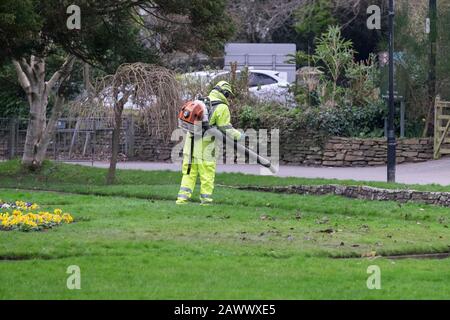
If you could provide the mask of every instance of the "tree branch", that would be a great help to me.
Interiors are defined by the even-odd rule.
[[[46,142],[46,141],[50,139],[52,134],[55,130],[58,119],[61,117],[65,100],[64,96],[60,94],[57,94],[55,100],[54,106],[49,120],[47,124],[43,135],[42,136],[42,141]]]
[[[75,61],[75,56],[73,55],[69,55],[62,66],[58,71],[54,73],[50,80],[46,82],[45,87],[46,92],[48,92],[54,88],[57,82],[62,82],[69,76]]]
[[[22,69],[22,70],[26,75],[29,78],[29,80],[32,75],[32,69],[30,65],[25,58],[20,58],[22,59],[18,60],[19,63]]]
[[[148,14],[156,18],[157,19],[161,20],[170,24],[189,25],[192,23],[190,22],[186,22],[176,21],[173,19],[168,18],[168,17],[163,15],[159,15],[155,12],[153,12],[147,7],[143,6],[139,6],[139,8],[143,10]]]
[[[56,125],[58,120],[61,116],[63,111],[63,107],[66,100],[65,97],[66,82],[71,77],[70,71],[71,67],[65,72],[61,75],[60,80],[61,83],[56,91],[54,105],[52,109],[50,118],[46,126],[43,134],[39,142],[37,143],[38,147],[42,147],[46,150],[50,141],[51,137],[56,129]],[[66,58],[66,62],[69,61],[69,65],[73,65],[74,59],[70,59],[70,57]],[[65,69],[65,65],[60,69]]]
[[[21,65],[17,60],[13,59],[13,61],[12,61],[17,73],[19,83],[26,93],[27,94],[29,94],[31,91],[31,85],[29,80],[27,76],[23,70]]]

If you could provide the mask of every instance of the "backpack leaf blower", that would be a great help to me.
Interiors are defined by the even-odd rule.
[[[210,134],[217,137],[224,137],[227,144],[234,147],[235,140],[224,132],[215,127],[211,127],[209,124],[209,117],[213,110],[214,107],[224,102],[218,101],[211,101],[207,98],[193,101],[189,101],[184,104],[181,109],[178,116],[178,126],[186,132],[191,134],[191,145],[190,156],[187,174],[190,174],[194,149],[194,136],[199,133],[199,128],[201,128],[202,136],[207,130],[209,135]],[[255,161],[260,165],[270,170],[273,174],[277,174],[277,169],[273,166],[269,160],[261,156],[257,153],[238,142],[237,143],[237,152],[242,155],[244,155],[251,160]]]

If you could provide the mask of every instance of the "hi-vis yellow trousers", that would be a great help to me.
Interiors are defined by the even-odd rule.
[[[177,204],[184,204],[188,202],[191,197],[196,185],[197,177],[200,179],[200,199],[202,205],[207,205],[213,202],[212,196],[214,188],[214,184],[216,168],[216,163],[211,161],[199,160],[194,158],[191,164],[190,171],[189,170],[189,156],[185,156],[182,167],[183,177],[181,183],[180,190],[177,199]]]

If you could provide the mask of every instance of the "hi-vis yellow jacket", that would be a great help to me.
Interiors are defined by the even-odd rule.
[[[227,99],[223,94],[216,90],[212,90],[208,97],[211,102],[222,102],[219,104],[214,104],[215,106],[210,110],[209,119],[209,125],[217,127],[221,131],[236,140],[240,140],[242,136],[241,132],[233,128],[231,124],[231,118],[229,108],[229,103]],[[215,162],[215,154],[213,151],[215,147],[214,142],[214,138],[206,133],[202,139],[194,140],[193,162],[198,161]],[[192,134],[188,133],[186,136],[183,152],[185,158],[191,156],[191,148]]]

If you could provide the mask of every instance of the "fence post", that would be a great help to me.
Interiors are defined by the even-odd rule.
[[[91,140],[92,146],[92,154],[91,163],[92,167],[94,166],[96,149],[97,137],[97,129],[96,118],[93,118],[92,128],[93,134],[93,136]]]
[[[17,131],[16,124],[17,120],[14,118],[13,117],[10,121],[9,126],[9,130],[8,149],[8,159],[11,160],[16,156],[16,137]]]
[[[440,120],[440,116],[442,112],[442,110],[440,107],[440,98],[438,97],[435,102],[435,107],[434,105],[435,113],[434,111],[435,116],[434,129],[434,159],[437,160],[440,158],[438,150],[438,146],[440,138],[439,133],[440,135],[440,125],[441,127]]]
[[[406,104],[404,100],[401,101],[400,112],[400,136],[401,138],[405,138],[405,118],[406,108],[405,104]]]

